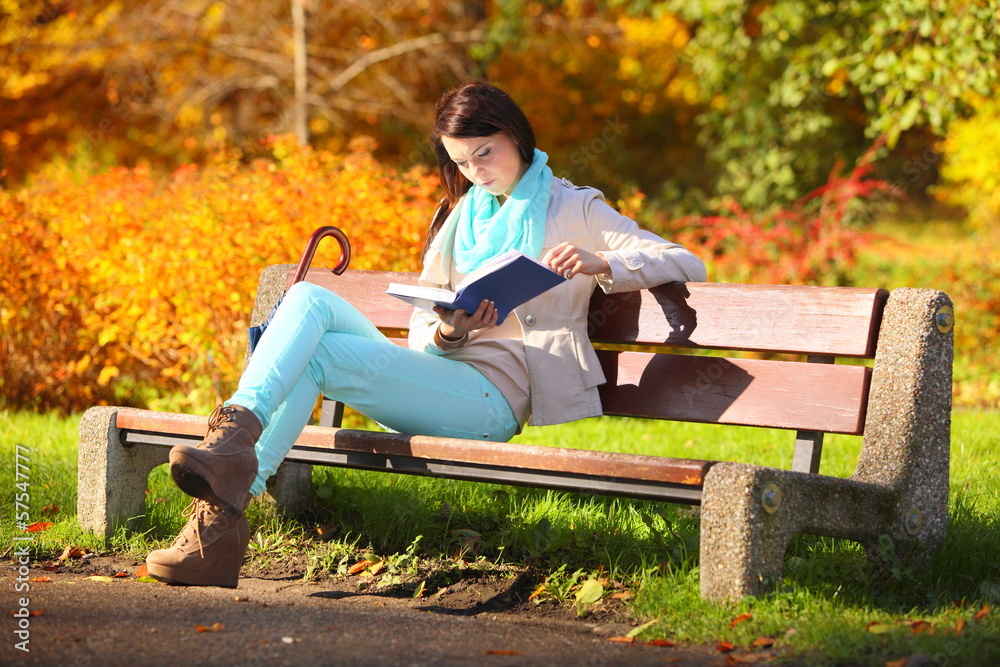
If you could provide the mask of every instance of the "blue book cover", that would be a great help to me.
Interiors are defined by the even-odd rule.
[[[454,291],[410,285],[391,283],[386,292],[431,313],[436,304],[450,310],[461,309],[469,313],[474,312],[484,298],[494,302],[498,315],[498,325],[502,323],[512,310],[529,300],[566,280],[541,262],[518,251],[509,251],[490,261],[466,276]]]

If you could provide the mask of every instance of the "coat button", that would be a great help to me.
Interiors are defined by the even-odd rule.
[[[527,315],[524,319],[524,324],[527,326],[534,326],[534,325],[536,321],[535,317],[532,315]]]

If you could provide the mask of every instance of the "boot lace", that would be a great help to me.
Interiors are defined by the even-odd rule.
[[[208,423],[209,431],[222,427],[227,422],[235,422],[234,415],[235,411],[232,407],[219,405],[215,409],[209,418]]]
[[[189,519],[187,526],[192,526],[195,539],[198,544],[200,557],[204,558],[203,545],[200,531],[202,523],[207,523],[209,519],[208,513],[215,511],[211,504],[206,501],[196,498],[182,511],[181,515]],[[187,536],[188,531],[184,530],[178,537],[175,544],[179,543],[184,544],[190,539]]]

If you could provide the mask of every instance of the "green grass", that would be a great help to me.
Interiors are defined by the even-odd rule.
[[[698,597],[698,513],[682,506],[558,492],[318,467],[314,469],[315,503],[304,519],[283,518],[267,503],[254,503],[248,515],[256,533],[249,554],[264,564],[294,553],[307,553],[311,570],[341,571],[353,554],[369,549],[397,564],[419,557],[445,558],[469,546],[471,535],[480,556],[492,562],[532,567],[566,586],[565,573],[608,578],[632,589],[635,621],[655,621],[641,636],[693,643],[731,642],[745,647],[758,637],[775,637],[785,656],[820,665],[880,665],[921,652],[942,665],[1000,665],[1000,453],[1000,412],[958,410],[952,418],[951,523],[945,545],[929,566],[917,571],[903,562],[887,561],[888,567],[874,567],[855,543],[811,536],[796,537],[785,558],[785,578],[775,594],[731,604],[709,603]],[[12,499],[16,490],[13,466],[18,444],[29,466],[30,521],[52,521],[55,526],[36,535],[34,547],[37,557],[52,558],[70,543],[95,551],[105,547],[75,525],[77,418],[0,412],[0,478]],[[738,461],[788,468],[793,446],[793,434],[784,431],[602,418],[553,427],[527,429],[516,442]],[[137,533],[118,532],[109,548],[138,557],[169,542],[185,521],[179,515],[187,502],[161,466],[150,475],[146,515]],[[824,445],[823,474],[849,476],[857,460],[860,438],[830,435]],[[0,518],[1,553],[9,553],[16,533],[12,515]],[[910,623],[928,621],[932,631],[916,633]],[[753,617],[730,628],[731,620],[747,611]],[[994,608],[979,621],[972,617],[986,605]],[[315,540],[320,530],[333,539]]]

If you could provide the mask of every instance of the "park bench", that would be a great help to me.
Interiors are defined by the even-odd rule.
[[[342,409],[326,400],[319,425],[306,427],[270,488],[278,503],[292,507],[309,490],[310,465],[326,465],[568,490],[700,505],[700,567],[702,596],[719,599],[762,594],[781,581],[783,556],[793,535],[804,533],[851,539],[873,550],[887,534],[900,552],[924,559],[942,544],[947,524],[952,358],[952,309],[948,296],[935,290],[904,288],[893,290],[833,287],[684,283],[624,294],[594,293],[589,326],[608,380],[601,393],[606,415],[789,429],[790,470],[741,463],[587,451],[585,441],[576,449],[496,443],[339,428]],[[179,443],[198,444],[207,429],[207,417],[98,406],[84,414],[80,427],[78,516],[83,527],[111,536],[116,527],[143,513],[149,471],[167,461],[168,448]],[[389,282],[416,282],[417,274],[351,270],[337,277],[328,270],[311,269],[305,279],[335,291],[364,312],[383,332],[404,344],[411,307],[383,292]],[[864,435],[856,471],[847,479],[818,474],[824,433]],[[262,322],[291,280],[293,266],[270,266],[261,275],[252,322]],[[765,354],[721,356],[719,350],[753,351]],[[834,363],[838,358],[874,360],[873,364]]]

